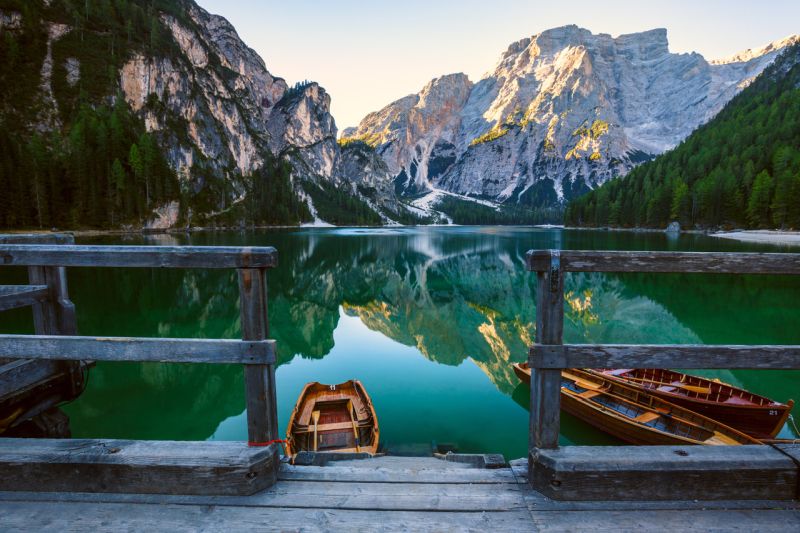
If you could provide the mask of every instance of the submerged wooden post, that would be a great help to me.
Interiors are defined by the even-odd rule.
[[[531,368],[530,436],[529,445],[532,455],[535,449],[557,449],[560,429],[560,400],[561,370]],[[537,288],[536,329],[535,344],[562,345],[564,311],[563,294],[563,272],[560,262],[560,252],[553,249],[550,253],[549,269],[537,271],[538,284]],[[533,456],[528,463],[533,464]]]
[[[248,435],[248,440],[251,445],[262,444],[278,438],[278,430],[274,364],[245,364],[244,370]],[[267,297],[267,288],[264,268],[243,268],[238,270],[239,278],[242,340],[264,340],[268,338]]]

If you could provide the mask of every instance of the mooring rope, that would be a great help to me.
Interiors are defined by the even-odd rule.
[[[788,417],[788,421],[790,422],[795,434],[795,435],[800,436],[800,431],[797,426],[795,422],[794,416],[791,413]]]

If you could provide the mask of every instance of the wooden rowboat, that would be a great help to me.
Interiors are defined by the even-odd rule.
[[[663,400],[644,390],[627,386],[598,374],[576,369],[567,369],[562,372],[561,395],[562,409],[587,423],[624,441],[635,444],[658,445],[729,445],[760,444],[757,440],[732,428],[689,410]],[[514,372],[524,381],[530,384],[530,370],[527,363],[514,364]]]
[[[379,442],[379,427],[377,417],[370,398],[362,384],[354,379],[337,385],[328,385],[315,382],[306,384],[291,415],[287,429],[287,454],[292,457],[301,451],[310,451],[355,453],[364,452],[374,455],[377,451]]]
[[[596,371],[608,378],[628,386],[639,388],[668,401],[718,421],[760,440],[775,438],[785,423],[794,404],[793,399],[783,404],[722,382],[665,369],[607,369]]]

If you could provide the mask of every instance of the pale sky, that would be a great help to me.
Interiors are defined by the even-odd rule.
[[[465,72],[474,82],[492,67],[510,43],[554,27],[573,23],[597,33],[627,34],[665,26],[672,52],[699,52],[709,59],[725,57],[745,49],[758,47],[800,31],[800,0],[566,0],[399,0],[196,0],[208,11],[226,17],[236,28],[241,38],[261,55],[272,75],[286,79],[289,84],[306,79],[319,82],[332,96],[332,113],[340,130],[357,124],[364,116],[405,95],[418,92],[430,79],[449,73]]]

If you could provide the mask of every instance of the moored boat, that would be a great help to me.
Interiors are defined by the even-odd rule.
[[[302,451],[353,453],[363,452],[373,454],[377,452],[379,441],[379,428],[377,416],[371,400],[363,385],[358,380],[351,380],[340,384],[330,385],[314,382],[306,384],[299,396],[295,407],[291,415],[287,429],[287,455],[293,456]]]
[[[729,445],[760,444],[757,440],[726,425],[661,399],[644,390],[627,386],[596,373],[592,373],[577,369],[566,369],[562,371],[561,394],[562,409],[587,423],[624,441],[635,444],[660,445]],[[530,383],[530,370],[527,363],[514,364],[514,371],[522,381]]]
[[[605,369],[590,372],[597,372],[608,378],[628,386],[639,388],[668,401],[723,423],[757,439],[774,439],[785,423],[794,404],[793,399],[784,404],[722,382],[666,369]]]

